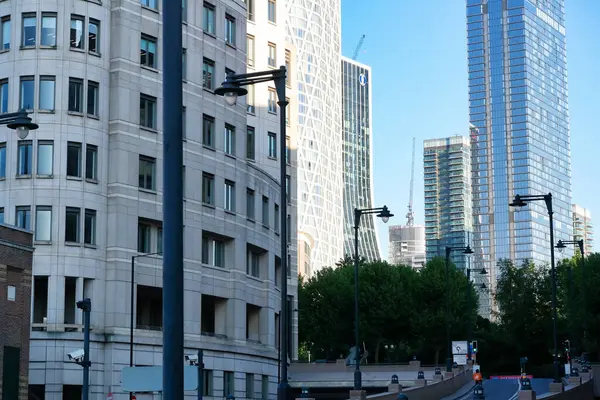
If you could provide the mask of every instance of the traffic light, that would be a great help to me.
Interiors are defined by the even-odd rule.
[[[570,342],[569,340],[565,340],[564,343],[564,349],[565,353],[570,353]]]
[[[477,353],[478,351],[477,341],[472,341],[472,351],[473,353]]]

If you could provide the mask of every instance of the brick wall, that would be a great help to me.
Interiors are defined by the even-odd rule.
[[[19,375],[19,395],[18,400],[27,400],[29,360],[30,316],[32,280],[32,261],[33,257],[32,238],[32,233],[4,225],[0,225],[0,356],[0,360],[4,360],[4,347],[15,347],[20,349]],[[15,286],[15,301],[8,300],[8,286]],[[2,382],[4,362],[0,362],[0,398],[2,398]]]

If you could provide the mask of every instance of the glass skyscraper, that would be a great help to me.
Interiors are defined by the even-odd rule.
[[[350,256],[354,255],[354,209],[373,208],[372,151],[371,110],[371,68],[345,57],[342,60],[342,118],[343,140],[344,226],[344,256]],[[359,255],[369,261],[380,260],[377,234],[374,222],[374,215],[362,215],[359,233]]]
[[[555,225],[555,240],[572,238],[569,117],[568,113],[564,10],[564,0],[467,0],[467,20],[470,120],[476,129],[471,131],[475,233],[473,240],[474,262],[477,267],[484,267],[491,272],[492,292],[495,288],[496,264],[499,259],[511,259],[518,263],[527,258],[539,263],[550,262],[549,223],[545,202],[533,202],[519,211],[508,206],[515,194],[543,194],[552,193]]]

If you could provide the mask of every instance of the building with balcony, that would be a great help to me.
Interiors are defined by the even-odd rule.
[[[587,209],[573,203],[572,209],[573,215],[573,240],[584,240],[584,250],[587,255],[594,251],[594,232],[591,214],[590,210]],[[578,251],[576,247],[576,251]]]
[[[130,315],[134,315],[134,366],[160,365],[162,356],[162,145],[163,141],[162,52],[166,45],[162,40],[161,14],[165,1],[149,0],[119,3],[73,0],[49,2],[6,1],[0,4],[3,50],[0,54],[0,91],[2,112],[29,109],[40,128],[23,141],[7,128],[0,133],[0,208],[3,221],[34,232],[33,290],[29,379],[31,395],[48,400],[81,398],[82,369],[67,359],[67,352],[83,347],[82,316],[75,302],[89,296],[92,302],[90,400],[105,399],[110,391],[116,400],[128,398],[121,388],[120,371],[129,364]],[[288,274],[291,308],[296,302],[296,246],[289,246],[290,271],[278,271],[281,232],[279,215],[280,189],[278,155],[270,152],[279,138],[268,87],[255,87],[255,120],[248,116],[249,105],[243,100],[231,108],[214,91],[229,71],[247,71],[246,5],[235,0],[209,0],[202,2],[183,1],[183,41],[184,195],[185,347],[191,353],[202,347],[205,355],[204,396],[223,398],[228,395],[268,399],[276,393],[277,379],[281,274]],[[291,192],[290,237],[296,228],[296,209]],[[131,305],[131,260],[135,255],[134,301]],[[253,16],[263,18],[271,12],[266,0]],[[269,39],[279,46],[277,55],[282,61],[285,47],[279,36]],[[295,314],[288,321],[296,338]],[[292,340],[292,356],[298,344]]]
[[[408,226],[394,225],[389,227],[389,241],[388,250],[389,248],[388,263],[395,265],[406,265],[416,269],[422,268],[426,261],[425,238],[425,226],[421,225]]]

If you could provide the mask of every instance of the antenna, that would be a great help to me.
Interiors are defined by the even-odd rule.
[[[358,56],[360,50],[362,46],[366,36],[367,35],[363,34],[360,39],[358,43],[353,54],[352,60],[356,60]]]
[[[414,226],[413,198],[414,175],[415,159],[415,137],[413,137],[412,154],[411,174],[409,198],[408,211],[406,215],[407,221],[407,226]]]

